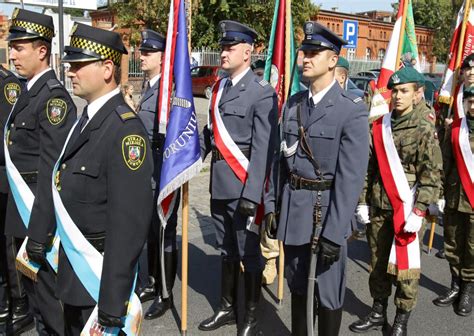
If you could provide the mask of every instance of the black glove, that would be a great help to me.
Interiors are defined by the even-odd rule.
[[[242,197],[239,201],[238,208],[239,212],[243,215],[248,216],[255,216],[257,207],[257,204],[253,202],[243,198]]]
[[[46,259],[46,245],[35,241],[34,239],[28,238],[26,246],[26,251],[29,259],[34,262],[40,265],[41,266],[45,266],[47,262]]]
[[[340,256],[340,246],[322,237],[320,240],[319,245],[319,252],[320,260],[324,266],[329,266],[333,264],[335,262],[339,260]]]
[[[98,323],[104,327],[115,327],[122,328],[125,326],[124,325],[120,317],[117,317],[111,316],[104,312],[99,309],[98,312]]]
[[[272,213],[268,213],[265,217],[265,230],[268,237],[268,238],[272,239],[276,239],[278,227],[278,224],[276,218],[275,213],[271,212]]]

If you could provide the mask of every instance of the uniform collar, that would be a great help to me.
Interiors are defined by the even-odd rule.
[[[27,90],[29,91],[38,80],[41,76],[47,72],[53,70],[49,67],[47,68],[41,72],[35,75],[32,79],[27,82]]]
[[[92,103],[88,104],[87,108],[88,118],[88,123],[96,114],[105,104],[109,99],[116,95],[120,93],[120,90],[118,86],[117,88],[102,96],[93,101]]]
[[[161,73],[157,75],[150,79],[149,82],[150,87],[153,87],[156,83],[161,77]]]
[[[314,106],[316,106],[322,99],[326,94],[333,86],[336,82],[335,78],[328,86],[319,92],[314,95],[312,95],[311,86],[308,91],[309,97],[309,99],[313,99]]]
[[[236,86],[239,82],[251,69],[249,66],[248,68],[238,75],[234,77],[231,81],[232,81],[232,86]]]

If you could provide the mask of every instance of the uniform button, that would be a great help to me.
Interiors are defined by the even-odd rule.
[[[62,170],[66,169],[67,166],[64,162],[61,166],[61,169],[64,169]]]
[[[83,165],[80,169],[82,170],[80,171],[85,171],[86,169],[85,165],[84,167]]]
[[[25,122],[21,122],[23,123],[20,125],[25,126]]]
[[[322,131],[321,130],[320,135],[324,135],[324,131]]]
[[[14,143],[11,141],[9,141],[9,145],[12,145]]]
[[[12,129],[14,127],[14,123],[12,123],[11,126]]]

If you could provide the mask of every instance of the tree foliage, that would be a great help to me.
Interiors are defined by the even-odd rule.
[[[247,24],[256,30],[259,36],[257,45],[266,45],[270,36],[275,1],[261,0],[192,0],[192,19],[191,38],[193,47],[204,47],[217,48],[219,37],[219,21],[228,19],[237,21]],[[158,0],[131,0],[114,4],[113,8],[117,13],[121,27],[131,28],[131,34],[130,39],[132,44],[138,44],[140,38],[139,33],[142,27],[153,29],[166,34],[170,1]],[[292,1],[292,8],[293,20],[295,28],[302,27],[303,23],[316,15],[318,11],[318,6],[314,5],[311,0]]]

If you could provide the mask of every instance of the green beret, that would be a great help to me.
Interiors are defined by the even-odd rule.
[[[346,69],[349,70],[349,63],[346,58],[345,58],[341,56],[339,56],[336,66],[337,67],[341,67]]]
[[[425,80],[424,76],[411,66],[405,66],[393,74],[390,78],[388,82],[387,87],[390,91],[396,85],[404,84],[409,83],[416,83],[420,85],[425,85]]]
[[[474,67],[474,53],[472,53],[466,57],[463,61],[461,65],[461,70],[465,70],[463,69]]]
[[[471,87],[464,88],[463,95],[463,99],[466,99],[474,96],[474,86],[469,86]]]

